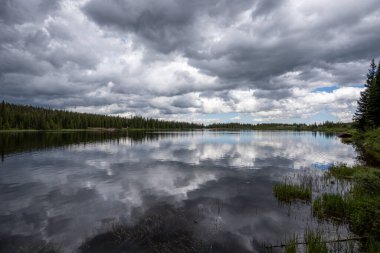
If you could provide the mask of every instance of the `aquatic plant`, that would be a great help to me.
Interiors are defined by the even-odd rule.
[[[320,196],[313,201],[313,214],[320,219],[328,220],[339,223],[346,221],[349,214],[349,205],[350,201],[345,199],[341,195],[337,194],[325,193],[321,196]]]
[[[327,173],[327,175],[346,180],[352,180],[352,187],[351,192],[344,195],[338,194],[326,193],[314,200],[313,205],[313,214],[320,219],[330,220],[336,222],[347,222],[352,232],[356,233],[357,235],[374,237],[376,240],[380,240],[380,170],[361,166],[357,166],[352,168],[343,165],[334,167]]]
[[[366,249],[367,247],[367,252],[370,253],[376,253],[380,252],[380,241],[377,241],[373,238],[369,238],[369,240],[367,242]]]
[[[348,166],[344,164],[340,164],[338,165],[333,166],[326,172],[326,176],[329,177],[333,177],[337,179],[342,179],[351,180],[355,172],[361,168],[357,167],[348,167]]]
[[[296,253],[297,251],[297,246],[298,240],[297,236],[295,236],[287,242],[285,248],[285,252],[283,253]]]
[[[274,185],[273,187],[273,191],[275,195],[275,196],[278,200],[283,202],[290,203],[296,200],[299,200],[307,202],[311,201],[312,193],[311,188],[309,185],[303,184],[298,184],[285,182],[283,183],[279,183]]]
[[[329,251],[327,246],[323,239],[321,232],[317,231],[314,231],[309,229],[309,230],[306,231],[305,236],[305,241],[307,244],[306,249],[306,253],[328,253]]]

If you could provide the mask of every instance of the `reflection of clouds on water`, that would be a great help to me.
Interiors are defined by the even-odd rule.
[[[272,195],[271,184],[291,169],[307,168],[337,162],[352,163],[355,152],[351,146],[341,144],[338,139],[303,133],[275,132],[244,132],[240,134],[206,132],[162,138],[157,140],[134,143],[125,138],[117,141],[70,146],[65,148],[29,153],[8,158],[1,164],[0,179],[0,233],[33,235],[74,247],[78,245],[88,236],[94,234],[94,230],[114,221],[134,222],[150,208],[163,201],[178,207],[183,207],[190,212],[191,219],[197,220],[200,234],[217,224],[219,228],[238,236],[252,249],[247,242],[279,237],[290,229],[294,231],[301,230],[304,226],[302,222],[289,219],[286,210],[280,209]]]
[[[142,152],[151,159],[163,161],[174,161],[185,162],[191,164],[201,164],[208,161],[221,165],[238,167],[257,168],[256,160],[271,159],[275,157],[292,160],[293,163],[291,168],[298,169],[310,167],[311,163],[326,164],[330,164],[339,161],[343,161],[349,164],[354,163],[354,150],[352,146],[341,144],[337,138],[326,138],[320,135],[315,136],[308,133],[299,133],[297,134],[285,132],[256,132],[253,134],[245,133],[241,135],[221,132],[223,133],[218,134],[214,133],[198,135],[185,136],[172,142],[168,139],[163,139],[157,146],[157,142],[148,142],[143,144],[144,150],[130,150],[129,159],[136,157],[135,152]]]

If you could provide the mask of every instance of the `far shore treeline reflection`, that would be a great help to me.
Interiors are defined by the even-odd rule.
[[[153,141],[166,136],[170,136],[171,137],[186,134],[179,132],[166,132],[158,133],[143,131],[34,131],[32,132],[8,132],[0,133],[0,148],[1,160],[4,160],[5,156],[15,153],[29,152],[31,151],[62,147],[72,145],[85,145],[93,143],[104,143],[113,141],[117,142],[121,140],[128,140],[132,142]]]

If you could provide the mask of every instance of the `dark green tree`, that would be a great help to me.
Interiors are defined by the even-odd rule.
[[[375,127],[379,127],[380,125],[380,62],[379,62],[376,74],[376,79],[374,83],[372,88],[372,92],[370,93],[370,97],[371,117]]]
[[[367,78],[364,91],[362,91],[360,97],[358,101],[358,106],[353,119],[357,128],[363,130],[368,127],[374,124],[373,119],[373,109],[372,107],[374,102],[373,100],[373,96],[370,97],[370,93],[374,93],[374,88],[373,88],[376,83],[376,65],[374,59],[371,62],[370,67],[367,74]]]
[[[133,129],[137,128],[150,129],[177,129],[175,130],[188,129],[203,128],[203,125],[192,123],[160,120],[138,116],[127,118],[116,116],[111,116],[95,114],[73,112],[62,110],[46,109],[38,107],[11,104],[3,101],[0,105],[0,129],[37,129],[41,130],[64,129],[76,129],[99,128],[126,128]]]

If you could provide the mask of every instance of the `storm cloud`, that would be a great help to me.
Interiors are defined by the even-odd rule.
[[[48,0],[0,0],[0,98],[12,102],[46,106],[86,112],[125,115],[139,115],[170,119],[181,119],[206,122],[225,121],[241,118],[246,122],[279,121],[313,122],[327,119],[349,121],[356,105],[371,58],[380,59],[380,34],[378,30],[380,23],[380,4],[377,0],[316,1],[284,0],[280,1],[248,0],[203,0],[187,1],[183,0],[143,1],[121,0],[104,1],[98,0]]]

